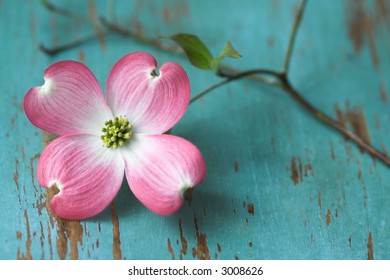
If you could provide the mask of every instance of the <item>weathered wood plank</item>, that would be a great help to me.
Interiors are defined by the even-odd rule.
[[[66,221],[56,217],[51,211],[48,202],[53,194],[40,187],[35,174],[39,157],[50,136],[33,127],[24,115],[22,102],[26,90],[41,83],[44,69],[53,62],[71,58],[85,63],[96,75],[103,88],[112,64],[126,53],[141,50],[153,53],[161,64],[166,61],[180,62],[189,74],[193,95],[219,79],[210,74],[194,69],[182,56],[168,53],[115,35],[106,37],[82,19],[73,19],[51,13],[39,5],[39,1],[0,1],[0,150],[1,248],[0,259],[390,259],[389,187],[390,175],[389,169],[316,120],[282,92],[248,80],[243,80],[219,89],[192,105],[172,132],[194,142],[206,157],[209,175],[202,185],[196,188],[180,212],[172,217],[160,217],[145,209],[131,193],[126,182],[112,205],[96,217],[83,221]],[[309,1],[298,36],[291,66],[291,81],[313,104],[386,153],[389,148],[390,131],[388,94],[390,89],[390,5],[388,1],[346,1]],[[244,55],[241,60],[227,60],[228,65],[242,69],[261,67],[280,68],[294,14],[298,1],[232,1],[170,1],[117,1],[116,18],[120,24],[151,37],[182,32],[195,33],[207,43],[215,55],[228,39]],[[105,1],[52,1],[84,17],[98,15],[111,16]],[[46,56],[36,48],[41,42],[49,46],[60,45],[90,34],[96,34],[96,40],[54,57]]]

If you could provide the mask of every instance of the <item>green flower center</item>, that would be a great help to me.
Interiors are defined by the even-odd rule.
[[[117,148],[122,146],[131,138],[133,133],[132,130],[132,126],[129,122],[127,118],[122,116],[120,116],[105,122],[105,127],[102,129],[103,135],[100,136],[104,144],[107,148]]]

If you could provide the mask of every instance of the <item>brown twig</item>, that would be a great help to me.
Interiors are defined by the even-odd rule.
[[[348,139],[367,152],[387,165],[390,166],[390,159],[387,155],[373,147],[373,146],[358,135],[353,132],[348,130],[345,126],[316,108],[297,91],[292,85],[288,77],[288,72],[296,36],[300,23],[303,17],[303,13],[306,5],[307,0],[302,0],[298,10],[294,19],[293,27],[290,36],[282,71],[278,72],[264,69],[257,69],[240,72],[236,72],[233,74],[222,73],[221,75],[225,77],[225,80],[213,85],[201,92],[197,94],[191,99],[190,104],[211,91],[232,81],[238,80],[245,77],[255,75],[264,75],[264,74],[273,76],[276,80],[268,81],[270,80],[260,80],[261,82],[281,88],[285,92],[296,102],[308,111],[312,115],[319,120],[343,135]],[[264,79],[262,76],[254,76],[256,77]]]
[[[86,43],[93,41],[97,39],[98,39],[95,32],[94,34],[78,39],[69,43],[61,45],[56,47],[52,47],[50,48],[41,43],[39,46],[39,49],[46,54],[52,56],[54,56],[64,51],[76,48]],[[105,36],[109,34],[101,34]]]
[[[293,100],[304,108],[312,115],[319,120],[343,135],[348,139],[367,152],[390,167],[390,158],[367,142],[358,135],[348,129],[338,121],[332,118],[316,108],[297,91],[292,85],[288,77],[289,69],[295,41],[298,29],[302,20],[307,0],[302,0],[295,15],[293,26],[289,39],[282,70],[279,72],[266,69],[256,69],[244,71],[239,71],[233,68],[227,66],[221,65],[219,75],[224,79],[200,92],[190,100],[190,104],[214,90],[233,81],[239,80],[243,78],[248,78],[253,79],[265,84],[278,87],[288,94]],[[164,44],[158,39],[152,39],[147,37],[142,34],[126,29],[115,23],[110,22],[101,17],[99,21],[106,31],[103,35],[105,36],[112,33],[132,39],[140,43],[146,44],[162,50],[174,53],[183,53],[177,48],[170,45]],[[66,50],[73,48],[97,38],[93,35],[75,41],[52,49],[40,46],[41,50],[50,55],[54,55]],[[58,13],[71,18],[79,18],[79,17],[64,9],[55,6],[47,1],[43,1],[48,9],[53,12]],[[273,80],[264,76],[272,76]]]
[[[205,95],[213,90],[233,81],[238,80],[245,77],[248,77],[261,74],[271,76],[277,79],[279,79],[279,73],[271,70],[265,69],[255,69],[246,71],[241,72],[237,72],[235,75],[224,73],[225,72],[220,72],[219,76],[224,77],[225,77],[225,79],[213,85],[198,93],[193,97],[191,99],[189,103],[190,104],[194,102]],[[273,80],[259,76],[256,76],[257,80],[260,81],[265,84],[282,87],[281,86],[278,80]]]
[[[85,18],[74,13],[70,11],[63,8],[57,6],[51,3],[50,1],[46,0],[41,0],[40,3],[48,10],[54,13],[70,18],[77,20],[84,20]]]
[[[326,124],[342,134],[348,139],[352,141],[357,145],[364,150],[368,152],[374,157],[378,159],[389,166],[390,166],[390,160],[387,155],[373,147],[373,146],[358,135],[350,131],[343,125],[339,122],[333,119],[324,113],[319,110],[306,100],[290,83],[287,79],[286,79],[281,82],[282,89],[298,103],[302,106],[315,117],[322,122]],[[284,79],[283,76],[280,78]]]
[[[286,53],[285,56],[284,63],[282,71],[286,76],[288,73],[292,53],[295,43],[297,32],[302,21],[304,11],[306,6],[307,0],[301,0],[299,7],[296,12],[293,24],[291,34],[290,32],[289,40]]]
[[[179,54],[183,54],[184,52],[178,47],[174,45],[172,45],[164,44],[160,39],[156,38],[155,39],[144,36],[142,33],[138,32],[134,32],[121,26],[118,24],[107,21],[104,17],[99,17],[100,21],[103,26],[108,30],[118,35],[132,39],[138,42],[139,43],[148,45],[156,48],[162,50],[173,53]]]

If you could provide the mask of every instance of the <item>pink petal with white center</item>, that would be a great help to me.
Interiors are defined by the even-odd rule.
[[[37,175],[39,183],[44,187],[49,188],[55,186],[59,189],[59,193],[54,196],[50,202],[51,208],[55,214],[65,219],[76,220],[83,219],[94,216],[104,210],[115,197],[119,190],[123,180],[124,172],[124,160],[118,150],[108,149],[103,146],[100,138],[92,135],[69,135],[67,136],[61,136],[49,144],[43,152],[38,162]]]
[[[149,54],[140,52],[136,52],[125,56],[116,63],[110,73],[107,83],[106,91],[108,104],[115,116],[126,115],[133,126],[136,133],[147,134],[160,134],[165,132],[174,126],[184,114],[188,106],[190,97],[190,86],[188,77],[182,67],[177,64],[170,62],[163,64],[157,76],[156,71],[157,63],[154,57]]]
[[[198,148],[185,139],[179,137],[163,134],[165,135],[137,135],[132,139],[128,149],[124,150],[124,156],[126,164],[125,169],[126,177],[130,187],[134,194],[147,208],[156,213],[162,215],[170,215],[179,210],[182,205],[184,192],[188,189],[202,182],[206,174],[206,166],[203,158]]]
[[[104,122],[112,118],[111,111],[105,102],[99,85],[95,77],[87,67],[80,63],[73,61],[62,61],[53,64],[46,69],[44,73],[45,82],[43,86],[32,88],[29,90],[24,99],[24,108],[27,116],[34,125],[44,130],[60,135],[85,133],[100,135]]]

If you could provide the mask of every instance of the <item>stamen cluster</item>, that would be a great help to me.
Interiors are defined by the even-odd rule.
[[[123,146],[123,144],[131,138],[132,134],[132,126],[126,117],[120,116],[121,117],[116,117],[112,120],[105,122],[105,126],[102,130],[103,134],[101,138],[104,144],[108,148],[117,148]]]

